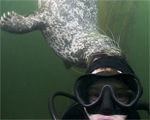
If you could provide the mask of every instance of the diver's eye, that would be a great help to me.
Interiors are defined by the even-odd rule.
[[[115,94],[115,95],[118,100],[119,100],[123,99],[127,97],[127,95],[122,93],[119,93]]]
[[[91,103],[95,102],[98,98],[99,97],[99,93],[97,92],[91,92],[89,93],[89,97],[90,103]]]
[[[99,94],[97,93],[93,93],[89,95],[91,96],[89,97],[94,97],[98,98],[99,96]]]
[[[115,96],[118,101],[122,103],[127,104],[129,99],[129,94],[127,90],[120,90],[116,92],[115,91]]]

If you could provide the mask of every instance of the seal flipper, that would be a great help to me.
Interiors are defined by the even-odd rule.
[[[72,65],[65,61],[63,61],[64,65],[66,69],[70,69],[72,66]]]
[[[38,27],[44,25],[44,23],[42,21],[42,17],[41,19],[37,13],[35,15],[35,12],[32,13],[27,16],[23,16],[18,14],[13,11],[12,12],[8,12],[6,15],[5,12],[1,18],[0,23],[0,27],[7,31],[14,33],[26,33],[30,32],[34,30],[38,30],[41,27]]]

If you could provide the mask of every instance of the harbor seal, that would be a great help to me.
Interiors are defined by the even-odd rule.
[[[39,9],[30,14],[26,15],[20,15],[14,12],[15,11],[4,13],[0,21],[0,27],[5,30],[9,32],[22,34],[30,32],[36,30],[40,30],[43,34],[49,45],[54,52],[64,61],[74,66],[86,68],[89,61],[93,55],[98,54],[106,54],[110,56],[114,55],[121,56],[123,55],[118,44],[117,45],[116,41],[104,34],[102,34],[98,26],[98,17],[97,15],[98,11],[97,0],[39,0]]]

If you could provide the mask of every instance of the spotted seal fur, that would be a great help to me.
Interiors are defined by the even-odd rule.
[[[18,14],[13,11],[12,12],[4,13],[2,17],[1,16],[0,24],[1,28],[7,31],[14,33],[19,33],[21,34],[30,32],[34,30],[40,30],[43,34],[49,45],[56,54],[65,61],[71,64],[72,65],[80,67],[86,67],[88,62],[93,55],[94,54],[99,54],[104,53],[108,55],[117,55],[121,57],[122,53],[117,43],[112,39],[106,35],[101,33],[98,27],[98,19],[97,15],[98,11],[97,2],[96,0],[39,0],[39,9],[30,14],[25,16],[21,15]]]

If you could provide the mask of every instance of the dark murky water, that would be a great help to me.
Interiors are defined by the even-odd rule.
[[[9,33],[1,30],[1,117],[4,119],[49,119],[50,117],[48,106],[48,98],[51,93],[55,91],[64,91],[73,94],[73,89],[74,83],[77,77],[81,75],[85,70],[77,68],[73,68],[69,70],[66,70],[61,59],[57,57],[49,47],[45,40],[43,36],[39,31],[35,31],[27,34],[21,34],[21,35]],[[149,1],[143,1],[138,0],[137,2],[133,1],[125,1],[121,2],[117,1],[103,1],[103,3],[99,3],[99,16],[101,29],[103,29],[110,37],[111,35],[107,28],[111,30],[116,38],[120,35],[120,45],[126,54],[127,54],[129,63],[135,71],[136,75],[140,78],[144,91],[143,95],[141,99],[149,102]],[[6,0],[1,2],[1,15],[5,12],[10,11],[14,11],[20,14],[26,14],[30,13],[35,10],[38,9],[38,5],[37,1],[27,1],[23,0],[17,1]],[[58,114],[61,114],[64,108],[69,104],[69,100],[60,97],[56,99],[56,107],[58,111]],[[139,111],[142,119],[148,119],[148,115],[147,112]]]

